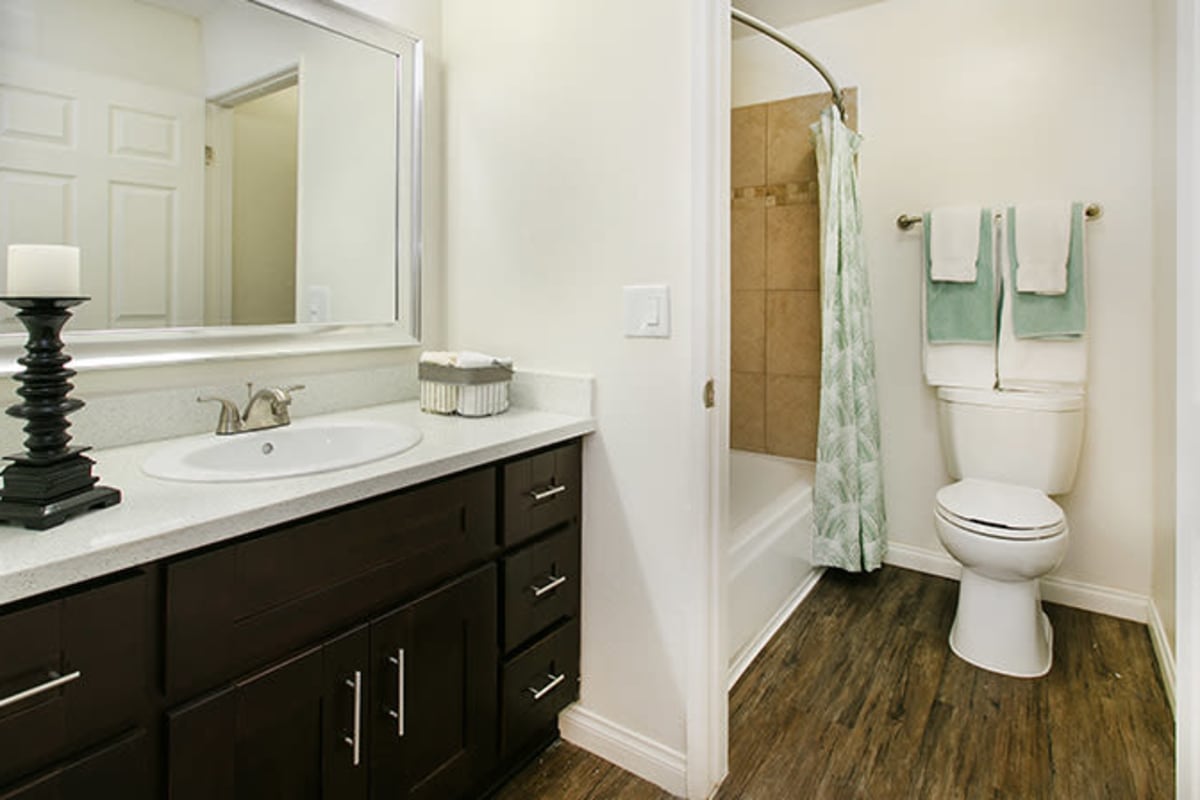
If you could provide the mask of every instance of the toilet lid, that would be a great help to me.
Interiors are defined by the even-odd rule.
[[[973,529],[984,525],[986,534],[1008,538],[1042,538],[1056,533],[1065,525],[1065,518],[1061,508],[1042,492],[1031,488],[975,479],[967,479],[940,489],[936,494],[937,508],[947,516],[975,524],[966,526]]]

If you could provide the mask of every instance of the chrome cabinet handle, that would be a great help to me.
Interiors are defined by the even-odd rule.
[[[388,716],[397,721],[397,737],[403,737],[405,733],[405,673],[404,648],[399,648],[395,656],[388,657],[389,662],[397,668],[397,706],[395,710],[388,710]]]
[[[528,493],[535,502],[539,502],[553,497],[566,491],[567,487],[564,485],[553,485],[541,490],[534,489]]]
[[[527,687],[527,690],[531,692],[533,701],[538,701],[557,687],[565,680],[565,673],[561,673],[557,675],[548,674],[547,677],[551,679],[545,686],[540,689],[536,689],[532,687]]]
[[[54,672],[50,672],[50,679],[29,689],[11,695],[0,700],[0,709],[5,707],[73,682],[81,677],[81,671],[77,670],[61,676]]]
[[[548,593],[553,591],[569,580],[567,576],[555,576],[551,575],[551,580],[546,584],[539,587],[533,584],[529,587],[532,591],[535,598],[540,597]]]
[[[344,742],[352,748],[353,754],[353,766],[357,767],[360,763],[361,748],[362,698],[362,673],[359,669],[353,672],[353,679],[345,679],[345,684],[354,690],[354,705],[352,735],[344,737]]]

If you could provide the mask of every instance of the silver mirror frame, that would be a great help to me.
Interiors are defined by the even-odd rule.
[[[421,335],[422,255],[422,143],[424,100],[423,46],[419,37],[329,0],[245,0],[254,4],[395,54],[397,58],[397,171],[396,235],[393,266],[396,272],[395,309],[403,322],[358,324],[337,323],[192,327],[91,331],[71,331],[69,322],[63,334],[75,369],[121,369],[324,353],[375,350],[418,345]],[[10,375],[20,370],[17,359],[24,355],[25,333],[0,334],[0,375]],[[405,257],[408,263],[407,276],[400,274]],[[399,170],[407,162],[407,175]]]

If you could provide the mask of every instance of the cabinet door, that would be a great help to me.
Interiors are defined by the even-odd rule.
[[[138,729],[69,762],[57,766],[19,786],[0,791],[0,800],[95,800],[102,797],[118,797],[122,800],[149,800],[153,795],[149,773],[150,750],[144,730]]]
[[[141,721],[150,687],[149,666],[153,644],[148,613],[148,581],[143,573],[138,573],[51,600],[20,605],[0,615],[0,786],[42,768],[63,757]]]
[[[321,646],[311,648],[168,715],[169,793],[171,800],[225,798],[232,800],[350,800],[367,797],[366,732],[366,665],[369,640],[367,626],[361,626]]]
[[[377,798],[404,798],[440,800],[468,796],[495,762],[497,715],[497,582],[495,566],[489,565],[371,623],[371,640],[374,692],[372,699],[372,797]]]

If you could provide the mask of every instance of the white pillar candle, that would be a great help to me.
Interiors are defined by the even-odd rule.
[[[11,297],[80,297],[80,261],[79,248],[71,246],[51,245],[16,244],[7,246],[7,295]]]

